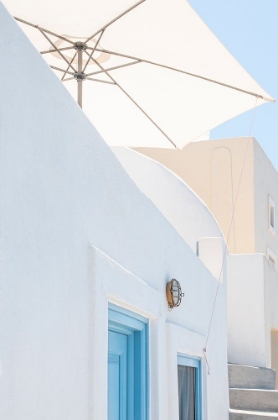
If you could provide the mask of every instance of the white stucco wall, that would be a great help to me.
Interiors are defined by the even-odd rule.
[[[278,276],[277,271],[273,263],[264,258],[264,280],[265,306],[266,328],[266,346],[267,358],[266,362],[267,366],[274,368],[276,370],[278,367],[278,351],[277,340],[275,341],[275,334],[272,335],[272,330],[278,330]]]
[[[89,264],[89,281],[90,295],[89,302],[91,326],[90,331],[90,353],[92,357],[90,361],[90,382],[89,389],[93,390],[91,398],[91,418],[106,418],[106,406],[103,397],[95,400],[93,395],[106,395],[107,359],[107,352],[102,350],[107,347],[107,335],[103,334],[103,330],[107,329],[107,311],[102,311],[110,302],[141,314],[150,320],[150,419],[178,419],[177,352],[192,355],[203,356],[202,352],[205,336],[200,327],[203,323],[203,318],[208,319],[211,314],[211,305],[215,290],[210,286],[204,288],[206,281],[200,271],[190,275],[196,280],[189,283],[190,292],[184,288],[185,296],[181,306],[172,311],[168,310],[165,304],[165,287],[161,283],[154,287],[138,278],[118,264],[96,248],[90,246],[88,250]],[[216,404],[217,394],[224,395],[220,382],[226,388],[227,374],[224,368],[226,361],[226,356],[222,348],[221,339],[217,338],[215,327],[212,332],[207,356],[210,364],[210,373],[208,377],[206,364],[202,362],[203,399],[202,403],[204,418],[228,418],[227,411],[223,408],[227,401]],[[215,312],[216,323],[221,324],[223,329],[227,321],[220,301]],[[196,300],[203,310],[198,315],[194,309]],[[216,384],[216,376],[221,381]],[[205,289],[200,295],[200,288]],[[220,293],[223,294],[222,284]],[[98,336],[98,340],[93,339]]]
[[[244,364],[258,366],[266,366],[266,347],[265,324],[264,278],[263,255],[258,254],[256,255],[232,255],[228,256],[227,270],[228,294],[228,362],[233,363]]]
[[[226,272],[226,258],[227,248],[226,244],[223,239],[224,238],[218,237],[205,237],[199,239],[197,248],[198,248],[197,254],[201,260],[204,264],[217,280],[223,282],[223,278],[225,278]]]
[[[0,354],[2,369],[0,380],[0,418],[7,420],[93,420],[106,418],[107,362],[107,305],[110,301],[146,316],[150,323],[150,420],[177,419],[177,351],[204,357],[202,353],[217,285],[216,280],[182,238],[154,205],[137,187],[83,113],[0,4],[0,52],[4,65],[0,67],[1,88],[0,107],[1,128],[0,136]],[[226,357],[226,280],[220,286],[207,354],[212,375],[207,377],[203,358],[203,398],[204,420],[228,419],[228,389]],[[180,307],[169,313],[165,296],[165,285],[173,276],[180,281],[185,297]]]
[[[278,308],[277,304],[278,296],[278,276],[275,268],[271,262],[269,262],[263,254],[256,254],[252,255],[229,255],[227,264],[228,282],[228,361],[232,363],[245,364],[264,367],[271,367],[271,332],[272,328],[278,329]]]

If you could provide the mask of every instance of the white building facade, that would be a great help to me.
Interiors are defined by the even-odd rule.
[[[148,193],[134,182],[118,160],[4,8],[0,4],[0,39],[6,39],[0,46],[1,56],[5,65],[0,68],[1,81],[0,116],[1,120],[0,139],[0,351],[1,365],[0,388],[0,418],[4,420],[73,420],[118,419],[122,412],[129,419],[158,420],[178,419],[186,397],[182,391],[182,377],[179,372],[194,372],[193,391],[196,396],[193,402],[197,420],[228,419],[228,409],[226,289],[226,273],[219,284],[213,272],[222,256],[222,235],[214,218],[198,197],[165,168],[161,174],[183,194],[172,206],[187,211],[187,230],[180,219],[178,226],[173,226],[171,208],[164,205],[172,198]],[[193,248],[197,241],[210,236],[216,238],[215,263],[206,267]],[[170,311],[166,299],[166,285],[173,277],[180,282],[184,295],[180,306]],[[220,286],[207,351],[210,372],[208,376],[203,350],[206,341],[216,290]],[[207,254],[206,240],[201,251],[205,262]],[[196,217],[196,213],[202,215],[202,226]]]

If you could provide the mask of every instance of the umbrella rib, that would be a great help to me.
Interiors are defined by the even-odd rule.
[[[96,32],[93,35],[86,39],[85,43],[87,43],[88,42],[102,31],[103,31],[108,27],[125,15],[127,14],[146,1],[147,0],[141,0],[123,12],[105,25]]]
[[[98,39],[90,54],[86,63],[82,71],[83,72],[85,72],[86,69],[98,45],[104,33],[104,30],[102,30]]]
[[[42,29],[38,27],[39,30],[52,46],[60,55],[67,63],[73,70],[75,73],[75,69],[72,65],[63,54],[55,45],[50,39],[43,31]]]
[[[16,20],[27,25],[31,26],[35,28],[43,31],[49,34],[66,41],[67,42],[73,45],[75,44],[75,43],[64,37],[46,29],[33,24],[29,22],[14,16],[15,20]]]
[[[211,83],[217,84],[224,87],[228,88],[262,99],[266,101],[275,103],[276,101],[277,100],[267,97],[265,97],[256,93],[239,88],[232,85],[226,84],[222,82],[199,75],[182,70],[165,65],[154,62],[136,57],[115,52],[104,49],[96,49],[96,51],[105,53],[121,57],[135,60],[139,60],[141,62],[152,65],[171,70],[177,72],[185,74],[192,77],[198,78]]]
[[[66,74],[68,71],[70,67],[70,66],[73,62],[78,52],[76,51],[72,59],[65,72],[64,73],[64,74],[61,79],[63,82],[65,75],[66,77]]]
[[[130,63],[128,63],[121,65],[116,66],[106,69],[106,71],[110,71],[122,68],[136,64],[140,63],[141,61],[142,60],[138,60],[134,61]],[[99,71],[87,74],[87,76],[89,76],[99,74],[105,72],[102,70]]]
[[[149,64],[157,66],[188,75],[192,77],[198,78],[209,82],[247,94],[260,98],[266,101],[275,103],[277,101],[271,98],[260,95],[253,92],[249,91],[221,82],[203,76],[188,72],[168,66],[157,63],[147,60],[141,59],[137,57],[127,55],[114,52],[108,50],[100,49],[95,48],[96,51],[103,52],[114,55],[135,60]],[[46,29],[33,24],[17,17],[13,17],[18,21],[22,23],[38,29],[46,38],[54,48],[62,57],[69,65],[68,61],[60,51],[62,49],[58,49],[46,35],[45,33],[47,33],[65,41],[75,46],[75,43],[64,37]],[[107,24],[100,29],[84,42],[86,43],[99,33],[103,31],[109,26],[129,12],[147,0],[142,0],[137,3],[115,18]],[[72,65],[69,66],[75,71]]]
[[[131,96],[127,93],[124,89],[107,71],[107,70],[102,67],[100,63],[98,63],[92,56],[92,59],[103,71],[114,83],[133,103],[150,121],[167,139],[176,149],[177,147],[176,145],[169,137],[155,122]]]
[[[73,76],[74,76],[75,73],[71,72],[68,71],[54,66],[52,65],[49,66],[53,69],[64,73],[64,72]]]
[[[54,49],[49,50],[41,51],[40,54],[44,54],[56,52],[58,50]],[[64,47],[63,48],[59,48],[57,49],[61,51],[74,49],[74,47]]]
[[[114,85],[117,83],[110,81],[112,82],[103,80],[93,78],[87,77],[86,80],[98,82],[109,84]]]
[[[71,80],[75,80],[75,78],[73,77],[72,77],[65,79],[61,79],[62,82],[66,82]]]

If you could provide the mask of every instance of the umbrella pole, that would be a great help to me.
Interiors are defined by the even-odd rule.
[[[80,107],[82,108],[82,96],[83,80],[78,78],[77,81],[77,101]],[[79,50],[78,51],[78,73],[81,73],[82,71],[82,70],[83,50],[81,49]]]

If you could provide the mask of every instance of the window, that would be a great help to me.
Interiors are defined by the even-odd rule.
[[[268,227],[270,232],[274,235],[275,235],[275,204],[272,198],[269,195],[269,220]]]
[[[184,355],[178,354],[178,382],[179,404],[179,420],[201,420],[201,360],[197,358],[189,357]]]
[[[270,262],[274,264],[275,268],[277,265],[277,257],[275,253],[268,247],[267,248],[267,257]]]

